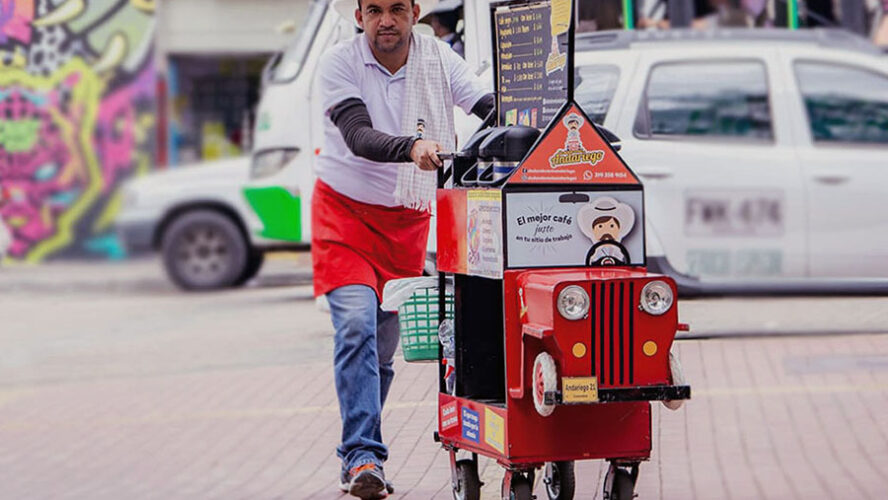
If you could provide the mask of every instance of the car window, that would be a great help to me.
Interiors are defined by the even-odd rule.
[[[619,70],[616,66],[608,65],[589,65],[576,68],[575,73],[575,92],[574,96],[576,101],[593,121],[602,126],[605,119],[615,92],[619,77]]]
[[[762,140],[771,140],[773,136],[766,72],[763,63],[751,61],[730,62],[698,62],[661,64],[654,67],[650,74],[645,94],[635,126],[635,134],[641,137],[673,136]]]
[[[795,66],[795,72],[806,110],[813,139],[818,142],[871,143],[888,144],[888,77],[864,69],[831,64],[808,62],[797,62]]]

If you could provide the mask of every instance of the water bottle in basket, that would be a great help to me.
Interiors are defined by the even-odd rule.
[[[440,324],[438,332],[439,339],[443,349],[443,362],[445,365],[445,384],[447,393],[453,395],[455,390],[456,373],[455,368],[455,345],[453,320],[446,319]]]

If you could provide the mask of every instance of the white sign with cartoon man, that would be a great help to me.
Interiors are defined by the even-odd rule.
[[[639,265],[644,262],[644,229],[635,222],[643,212],[643,196],[641,190],[621,191],[588,191],[513,193],[506,193],[506,209],[507,267],[517,267]]]
[[[626,247],[621,243],[624,237],[633,229],[635,221],[635,213],[632,207],[609,196],[601,196],[581,208],[577,215],[577,222],[583,234],[591,240],[593,244],[587,253],[585,261],[586,265],[628,265],[632,260]]]

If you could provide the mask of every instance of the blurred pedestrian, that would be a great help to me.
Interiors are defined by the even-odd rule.
[[[884,48],[888,48],[888,0],[881,0],[881,19],[879,25],[874,34],[874,42],[875,44]]]
[[[393,489],[382,471],[389,452],[381,436],[381,412],[394,375],[393,358],[399,335],[396,315],[383,312],[379,307],[383,286],[389,279],[418,276],[422,273],[429,227],[429,213],[436,191],[436,171],[442,164],[436,153],[454,149],[453,107],[484,117],[494,106],[493,96],[459,56],[435,38],[414,33],[412,29],[430,2],[421,0],[334,0],[333,6],[348,19],[356,20],[363,33],[328,50],[322,57],[318,79],[325,116],[324,143],[316,165],[317,180],[312,201],[312,254],[315,296],[327,295],[334,329],[334,375],[342,422],[342,437],[336,453],[342,461],[340,489],[363,499],[385,498]]]
[[[462,17],[462,0],[443,0],[436,5],[428,15],[424,17],[421,21],[431,27],[436,37],[448,44],[461,57],[465,57],[464,50],[463,33],[458,30],[459,22]]]
[[[10,198],[9,190],[6,187],[0,186],[0,262],[1,264],[13,242],[12,235],[11,233],[5,224],[2,214],[2,208],[7,203]]]

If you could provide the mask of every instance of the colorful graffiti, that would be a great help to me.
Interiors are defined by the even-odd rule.
[[[109,226],[120,204],[119,186],[127,177],[147,171],[153,163],[155,112],[153,44],[155,2],[151,0],[0,0],[0,187],[9,195],[0,207],[0,222],[5,224],[13,237],[7,260],[37,262],[54,257],[96,255],[114,258],[124,255]]]

